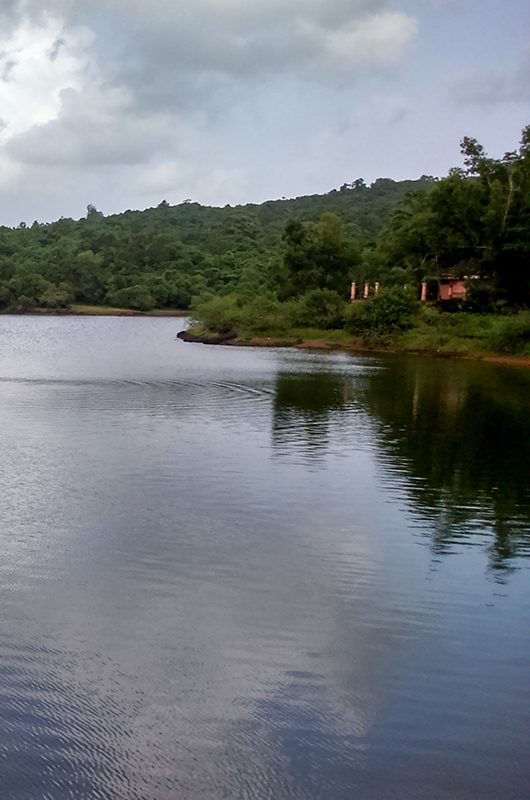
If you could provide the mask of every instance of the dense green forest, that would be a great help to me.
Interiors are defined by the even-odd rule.
[[[462,139],[463,167],[453,169],[443,180],[425,176],[416,181],[377,180],[368,187],[361,178],[322,195],[224,208],[204,207],[189,201],[173,207],[163,200],[156,208],[105,217],[91,204],[84,219],[0,228],[0,308],[5,310],[66,309],[73,303],[115,306],[140,310],[190,308],[205,329],[240,338],[303,327],[345,331],[360,337],[394,335],[415,326],[421,282],[427,282],[434,299],[439,278],[446,275],[467,280],[467,297],[450,310],[509,314],[530,305],[530,126],[524,129],[518,150],[508,152],[500,159],[489,158],[475,138]],[[362,303],[348,303],[351,280],[381,282],[382,293]],[[518,347],[528,334],[525,319],[511,337]],[[469,337],[480,338],[482,332],[474,330]],[[497,328],[491,335],[503,337]]]
[[[355,241],[355,252],[373,248],[384,223],[409,192],[427,189],[435,180],[426,176],[418,181],[397,182],[381,178],[368,187],[360,180],[325,194],[266,202],[262,204],[220,208],[206,207],[190,202],[170,207],[164,200],[155,208],[105,217],[90,204],[86,218],[77,221],[64,219],[48,224],[21,224],[15,229],[0,227],[0,308],[24,311],[37,307],[63,308],[72,303],[104,304],[145,310],[153,307],[186,309],[194,295],[235,291],[255,291],[269,284],[283,256],[282,237],[288,222],[317,220],[324,213],[337,213],[348,236]]]
[[[195,300],[192,310],[203,338],[213,333],[238,341],[261,337],[288,337],[293,341],[324,338],[344,344],[353,336],[357,342],[434,352],[486,353],[491,352],[530,355],[530,205],[530,126],[524,129],[519,148],[496,160],[488,157],[476,139],[466,138],[461,143],[464,167],[452,169],[446,179],[425,179],[394,208],[371,238],[353,230],[343,214],[326,211],[316,219],[290,219],[284,229],[281,251],[269,270],[265,290],[259,295],[248,293],[243,285],[233,292]],[[355,303],[348,302],[350,281],[380,283],[381,291]],[[465,287],[465,296],[438,304],[440,281],[459,279]],[[358,182],[343,191],[363,199],[374,190]],[[420,287],[424,284],[433,303],[420,305]]]
[[[439,181],[427,192],[410,193],[393,215],[380,236],[374,256],[376,270],[402,271],[417,281],[430,277],[434,279],[445,273],[469,279],[470,295],[475,294],[476,306],[527,305],[529,301],[530,279],[530,125],[523,130],[518,150],[507,152],[502,159],[490,159],[475,139],[465,137],[461,143],[464,167],[452,169],[447,177]]]

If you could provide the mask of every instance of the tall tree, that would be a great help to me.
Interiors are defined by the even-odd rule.
[[[277,278],[281,298],[294,297],[315,289],[328,289],[336,292],[344,297],[348,296],[349,285],[355,266],[359,261],[359,249],[355,241],[346,233],[344,223],[338,215],[331,213],[324,213],[317,222],[306,222],[292,221],[287,224],[283,238],[285,248],[283,262]]]

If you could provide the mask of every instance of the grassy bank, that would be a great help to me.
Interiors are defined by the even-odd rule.
[[[5,309],[0,313],[7,314],[34,314],[60,316],[69,316],[73,315],[88,316],[123,316],[156,317],[179,317],[190,316],[188,311],[173,309],[154,309],[146,311],[140,311],[132,309],[116,307],[78,304],[73,304],[71,307],[54,309],[37,307],[29,310]]]
[[[219,297],[197,305],[194,311],[195,322],[183,338],[192,341],[241,345],[316,347],[357,351],[415,352],[442,356],[530,358],[530,310],[508,315],[500,314],[481,314],[465,312],[448,313],[432,308],[403,303],[403,297],[388,298],[343,309],[341,325],[322,325],[315,327],[291,323],[300,316],[300,308],[289,303],[276,303],[268,300],[261,314],[253,301],[251,305]]]
[[[79,315],[104,316],[144,316],[167,317],[181,317],[188,316],[189,312],[183,310],[173,309],[154,309],[147,311],[139,311],[131,309],[103,306],[85,305],[77,304],[72,306],[68,313]]]
[[[512,353],[492,348],[487,336],[474,337],[470,335],[447,335],[443,332],[415,329],[395,338],[375,339],[355,337],[342,330],[333,331],[313,328],[295,328],[279,333],[272,331],[267,335],[227,336],[195,324],[178,336],[186,341],[237,346],[270,347],[293,347],[307,349],[340,350],[355,352],[403,352],[431,355],[439,357],[466,357],[526,364],[530,365],[530,345],[516,353]]]

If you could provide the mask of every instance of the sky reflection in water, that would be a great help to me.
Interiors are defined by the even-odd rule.
[[[0,791],[8,798],[219,798],[382,798],[519,798],[524,795],[528,710],[520,699],[527,686],[530,420],[530,376],[525,371],[472,363],[194,346],[175,341],[179,320],[7,318],[0,318],[0,420],[2,440],[0,597],[4,618],[0,644]]]

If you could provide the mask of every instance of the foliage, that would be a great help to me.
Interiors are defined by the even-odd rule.
[[[192,310],[193,317],[208,330],[232,337],[240,337],[258,335],[272,332],[276,335],[288,329],[291,321],[289,317],[290,308],[288,303],[280,303],[273,295],[265,295],[261,297],[244,298],[236,295],[227,295],[222,297],[216,296],[196,301],[193,305]]]
[[[364,338],[376,338],[385,337],[408,329],[413,326],[414,319],[419,310],[419,304],[408,290],[397,288],[383,289],[378,296],[373,296],[365,300],[357,302],[351,306],[347,322],[347,328],[351,333]]]
[[[292,302],[289,315],[293,323],[298,326],[309,326],[327,330],[341,328],[344,324],[348,309],[348,305],[338,293],[327,289],[313,289]]]
[[[425,278],[435,284],[443,273],[470,278],[468,308],[476,312],[510,310],[530,304],[530,125],[523,132],[519,149],[497,160],[488,157],[477,140],[467,137],[461,142],[464,166],[440,180],[425,175],[418,181],[395,182],[381,177],[368,187],[360,177],[326,194],[233,207],[211,208],[188,202],[172,207],[164,200],[155,208],[105,217],[91,204],[83,220],[61,219],[51,224],[20,224],[15,230],[0,226],[0,309],[27,310],[40,307],[63,308],[72,303],[95,304],[111,303],[134,309],[188,309],[193,299],[207,294],[233,298],[210,308],[206,313],[223,312],[223,323],[253,331],[271,324],[310,324],[329,329],[342,324],[343,306],[337,298],[348,299],[350,282],[379,281],[385,289],[418,288]],[[382,331],[401,330],[408,315],[394,317],[398,294],[391,303],[388,298],[348,312],[348,328],[383,336]]]
[[[498,306],[500,300],[516,306],[530,303],[530,125],[523,130],[519,151],[506,153],[500,160],[488,158],[476,140],[466,137],[461,144],[465,169],[455,169],[444,179],[434,183],[428,191],[412,193],[394,213],[380,236],[376,254],[383,271],[401,270],[418,282],[426,276],[436,276],[447,271],[456,277],[477,276],[486,280],[498,296],[492,294],[490,306]]]
[[[233,336],[236,335],[238,326],[240,321],[240,313],[242,301],[240,297],[233,295],[228,295],[224,296],[215,296],[204,298],[198,298],[192,305],[191,310],[194,320],[198,322],[207,329],[219,333]]]
[[[408,191],[429,185],[429,180],[396,182],[381,178],[369,187],[356,180],[326,194],[235,207],[211,208],[188,202],[172,207],[165,200],[155,208],[104,217],[93,205],[87,208],[87,217],[79,220],[63,219],[47,224],[22,224],[15,229],[0,226],[0,307],[18,309],[35,307],[45,299],[52,307],[63,302],[55,291],[68,283],[72,303],[105,304],[120,290],[143,286],[158,308],[188,308],[193,297],[208,292],[221,295],[237,293],[247,297],[261,295],[274,285],[274,277],[282,269],[286,243],[282,238],[286,226],[292,222],[300,224],[309,236],[321,273],[330,262],[332,268],[322,284],[329,288],[347,292],[346,267],[343,281],[334,262],[333,237],[337,235],[342,255],[355,238],[363,248],[373,244],[380,229]],[[125,304],[139,298],[129,291],[120,297]],[[34,275],[48,283],[35,293]],[[302,286],[298,294],[316,286]]]
[[[283,262],[276,276],[276,281],[280,298],[296,297],[316,289],[325,289],[336,292],[343,297],[347,297],[354,267],[359,259],[358,248],[354,241],[345,231],[344,223],[336,214],[326,213],[316,222],[307,222],[291,221],[287,224],[283,238],[285,247]]]
[[[496,327],[489,338],[489,345],[492,350],[496,352],[517,355],[530,355],[530,313],[526,312],[517,316],[507,317],[503,318]]]
[[[141,311],[146,311],[154,307],[155,301],[145,286],[137,285],[125,287],[107,295],[107,299],[111,305],[118,307],[128,308]]]
[[[480,355],[495,352],[530,357],[530,315],[526,310],[510,316],[461,312],[448,314],[435,308],[420,306],[411,294],[399,289],[388,289],[379,296],[346,307],[346,323],[339,328],[330,329],[316,313],[313,317],[305,316],[306,307],[313,307],[313,299],[319,295],[315,292],[291,301],[280,302],[270,295],[258,300],[235,295],[205,298],[195,303],[193,315],[203,331],[220,334],[229,339],[250,339],[254,337],[278,337],[295,342],[306,339],[323,340],[334,346],[348,347],[361,341],[396,347],[405,350],[433,353]]]

